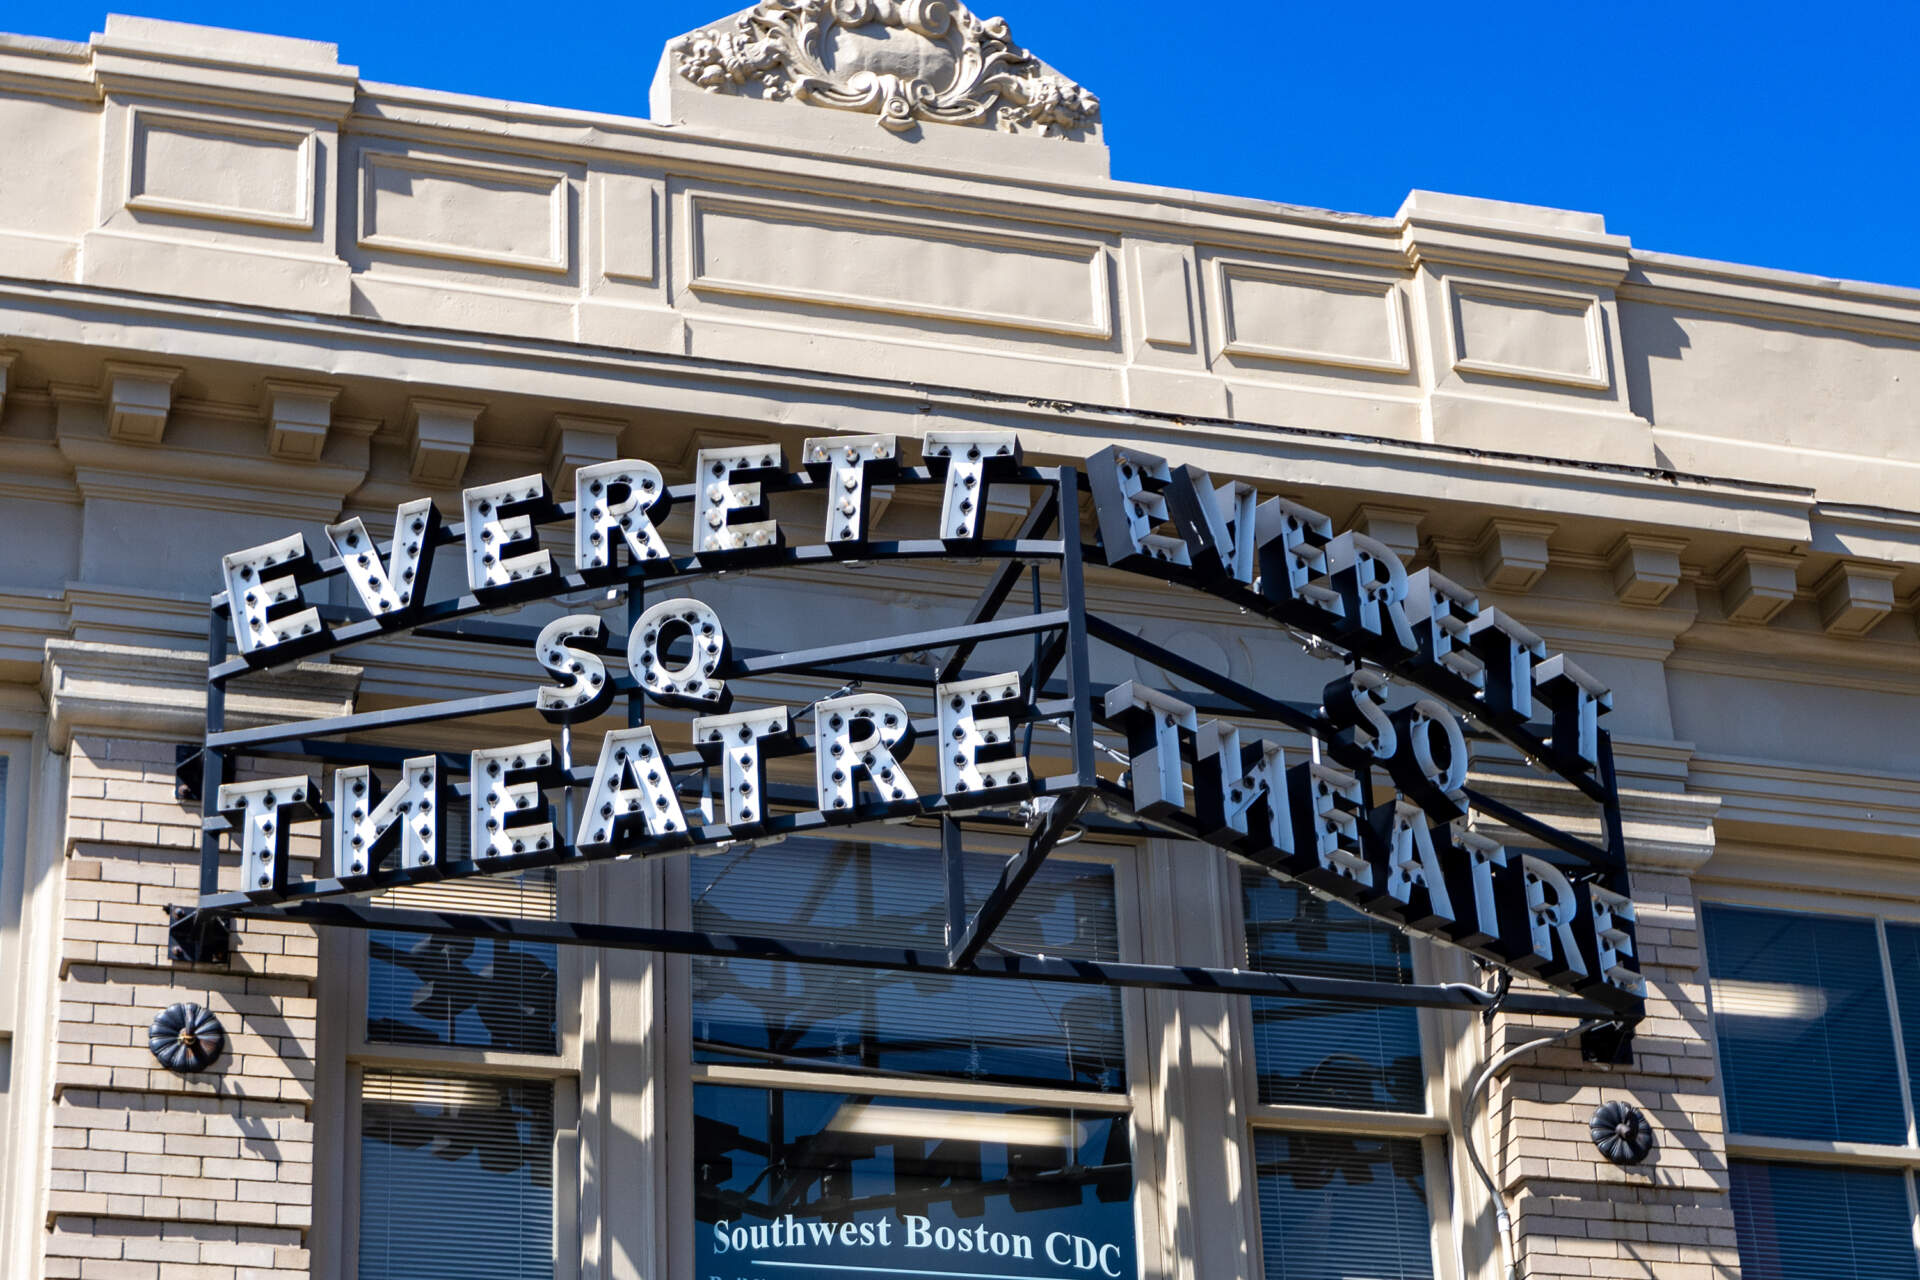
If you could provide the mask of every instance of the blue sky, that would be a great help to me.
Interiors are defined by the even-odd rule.
[[[1920,0],[1791,5],[1772,0],[1647,0],[1438,3],[1246,3],[1224,6],[1007,0],[980,9],[1009,19],[1015,39],[1101,95],[1116,177],[1366,213],[1391,214],[1412,187],[1595,211],[1642,248],[1920,288],[1920,238],[1907,223],[1920,201]],[[643,116],[660,45],[668,38],[726,15],[731,0],[596,0],[546,5],[400,0],[377,6],[313,0],[120,0],[133,13],[335,41],[367,79]],[[63,0],[25,0],[0,7],[0,30],[83,40],[102,25],[105,7]]]

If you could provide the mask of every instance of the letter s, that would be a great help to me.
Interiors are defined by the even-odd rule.
[[[727,1221],[723,1219],[718,1221],[713,1225],[714,1239],[715,1254],[723,1254],[727,1252],[730,1246],[726,1231]]]

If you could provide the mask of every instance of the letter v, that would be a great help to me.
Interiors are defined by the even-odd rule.
[[[417,597],[424,599],[432,562],[431,545],[439,526],[439,515],[431,499],[420,498],[397,507],[389,560],[384,566],[379,560],[377,544],[368,532],[362,519],[358,515],[326,527],[326,532],[364,606],[382,625],[389,625],[412,608]]]

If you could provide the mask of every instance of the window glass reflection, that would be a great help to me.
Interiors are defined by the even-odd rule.
[[[1900,1172],[1737,1161],[1730,1162],[1732,1202],[1742,1280],[1912,1280],[1919,1276],[1904,1174]]]
[[[553,944],[381,932],[369,935],[367,1039],[371,1043],[453,1046],[550,1055],[558,1050],[557,991],[557,947]]]
[[[1112,1091],[1125,1089],[1120,993],[1117,989],[850,969],[734,959],[693,960],[693,1021],[697,1060],[913,1074]],[[938,947],[944,945],[945,907],[940,853],[933,849],[799,838],[764,847],[695,859],[692,864],[693,927],[700,930],[813,940]],[[1044,864],[994,938],[994,945],[1029,953],[1112,960],[1117,953],[1113,870],[1106,865],[1055,857]],[[969,855],[967,885],[971,906],[983,902],[1005,859],[1001,856]]]
[[[1717,1036],[1731,1132],[1803,1139],[1904,1143],[1906,1128],[1876,927],[1873,921],[1711,905],[1702,912]]]
[[[425,1076],[368,1071],[363,1078],[358,1278],[364,1280],[552,1280],[554,1273],[553,1198],[553,1085],[538,1081]]]
[[[1106,1280],[1135,1276],[1129,1143],[1126,1118],[1107,1114],[940,1101],[924,1103],[842,1094],[705,1086],[695,1089],[696,1275],[744,1280],[781,1275],[797,1280],[843,1280],[849,1275],[1049,1277]]]
[[[1251,1004],[1260,1103],[1288,1104],[1415,1112],[1424,1111],[1424,1079],[1416,1011],[1327,1000],[1256,999]],[[1243,872],[1242,893],[1249,967],[1265,971],[1401,983],[1413,982],[1410,942],[1402,933],[1337,903],[1329,903],[1251,867]]]
[[[1265,1280],[1351,1280],[1357,1276],[1385,1280],[1423,1280],[1434,1275],[1422,1151],[1418,1140],[1362,1138],[1316,1133],[1265,1133],[1255,1139]]]

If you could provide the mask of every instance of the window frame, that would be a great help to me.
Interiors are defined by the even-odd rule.
[[[580,1280],[582,1259],[581,1186],[582,1062],[588,1051],[582,1044],[591,1034],[582,1011],[587,967],[578,947],[557,947],[556,975],[558,1042],[552,1055],[459,1046],[391,1044],[367,1039],[370,930],[351,930],[336,939],[332,957],[323,949],[323,975],[337,978],[323,987],[322,1000],[331,1002],[339,1064],[339,1180],[337,1184],[338,1223],[331,1235],[337,1250],[327,1271],[343,1280],[358,1280],[361,1213],[362,1080],[366,1071],[403,1072],[442,1077],[490,1077],[550,1082],[554,1090],[553,1215],[554,1280]],[[568,919],[587,896],[585,879],[600,880],[595,872],[556,875],[556,913]]]
[[[693,1158],[693,1089],[707,1085],[869,1095],[920,1101],[961,1101],[1069,1109],[1126,1117],[1133,1174],[1132,1209],[1136,1266],[1142,1276],[1158,1275],[1161,1175],[1143,1137],[1142,1118],[1152,1114],[1154,1087],[1145,991],[1119,988],[1126,1087],[1115,1092],[921,1078],[899,1080],[830,1070],[697,1062],[693,1061],[691,958],[676,957],[661,1062],[675,1080],[664,1160],[655,1163],[670,1182],[667,1275],[691,1275],[695,1254],[692,1169],[683,1167]],[[1151,841],[1106,839],[1091,835],[1050,852],[1047,860],[1093,862],[1113,868],[1116,955],[1121,962],[1141,961],[1146,947],[1140,905],[1140,857]],[[676,857],[664,863],[664,915],[669,929],[693,927],[689,859]],[[839,838],[938,849],[940,834],[937,826],[905,825],[856,828],[834,834]],[[1025,843],[1011,836],[968,830],[966,852],[1013,856]]]
[[[1706,910],[1711,906],[1768,910],[1799,916],[1825,916],[1870,921],[1874,926],[1892,1043],[1908,1137],[1904,1144],[1774,1137],[1727,1131],[1724,1138],[1728,1163],[1736,1162],[1813,1165],[1903,1172],[1909,1213],[1909,1236],[1920,1266],[1920,1111],[1914,1096],[1920,1082],[1910,1077],[1902,1033],[1901,1012],[1886,931],[1888,924],[1920,927],[1920,902],[1897,899],[1871,899],[1833,894],[1808,895],[1805,891],[1729,881],[1696,881],[1703,1002],[1716,1061],[1716,1077],[1725,1106],[1726,1080],[1715,1005],[1714,978],[1706,940]],[[1920,1009],[1910,1013],[1920,1019]]]
[[[1271,1132],[1328,1133],[1419,1141],[1423,1159],[1434,1280],[1463,1280],[1463,1234],[1467,1227],[1466,1214],[1456,1211],[1465,1188],[1454,1184],[1454,1173],[1465,1161],[1452,1153],[1458,1127],[1457,1046],[1476,1022],[1467,1018],[1450,1028],[1439,1009],[1415,1008],[1423,1079],[1423,1110],[1408,1112],[1260,1102],[1252,1009],[1253,996],[1231,1000],[1232,1043],[1245,1047],[1233,1055],[1235,1076],[1246,1116],[1245,1169],[1253,1205],[1247,1224],[1250,1264],[1256,1275],[1264,1274],[1264,1244],[1254,1152],[1258,1135]],[[1465,954],[1409,933],[1413,983],[1422,984],[1467,980]],[[1252,969],[1240,863],[1228,859],[1227,921],[1233,965]],[[1308,886],[1275,877],[1305,894]],[[1395,926],[1379,921],[1379,928],[1390,931]]]
[[[0,794],[0,885],[0,1040],[11,1041],[15,1033],[20,1001],[22,942],[26,864],[28,860],[30,785],[38,740],[32,735],[12,730],[0,720],[0,762],[4,762],[4,794]],[[4,1155],[4,1135],[0,1135],[0,1155]]]

